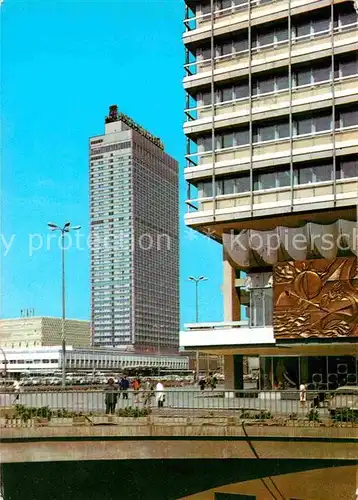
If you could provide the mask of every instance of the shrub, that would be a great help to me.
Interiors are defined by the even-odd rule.
[[[319,413],[316,408],[312,408],[307,415],[308,420],[311,422],[321,422],[320,418]]]
[[[258,412],[254,410],[251,411],[242,411],[240,417],[241,418],[250,419],[263,420],[272,419],[273,417],[269,410],[261,410]]]
[[[254,418],[257,419],[263,420],[272,419],[273,417],[271,413],[267,410],[259,410],[261,411],[257,414],[256,414]]]
[[[358,421],[358,410],[349,408],[339,408],[335,410],[334,414],[332,414],[332,420],[335,422],[348,422],[357,423]]]
[[[63,408],[61,409],[59,409],[54,412],[53,415],[54,416],[58,418],[68,418],[79,417],[83,416],[83,413],[82,412],[78,412],[68,411],[67,409]]]
[[[52,415],[52,410],[48,406],[36,408],[37,407],[27,407],[23,405],[15,405],[15,418],[20,418],[24,422],[26,422],[32,418],[37,417],[41,418],[45,418],[51,421]]]
[[[132,407],[131,406],[117,410],[117,416],[122,417],[131,417],[133,418],[144,417],[148,416],[151,412],[150,409],[146,408]]]

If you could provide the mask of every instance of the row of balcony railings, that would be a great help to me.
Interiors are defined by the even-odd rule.
[[[219,19],[225,16],[233,14],[242,11],[246,11],[250,8],[254,8],[269,4],[283,4],[283,9],[287,9],[287,2],[280,0],[252,0],[248,2],[247,0],[232,0],[232,4],[227,7],[221,7],[219,3],[214,2],[214,18]],[[187,32],[197,29],[202,24],[211,20],[211,6],[210,2],[206,4],[206,10],[197,15],[190,15],[184,19],[184,25]]]
[[[187,62],[184,66],[185,72],[187,76],[193,76],[197,74],[210,71],[212,63],[212,59],[214,59],[214,70],[221,66],[231,70],[234,66],[234,63],[250,56],[254,59],[255,55],[265,55],[273,50],[277,51],[282,48],[289,48],[289,36],[288,38],[270,43],[251,47],[243,50],[235,51],[225,54],[220,55],[216,48],[214,57],[205,58],[199,57],[192,61]],[[356,30],[358,23],[358,14],[357,21],[347,24],[333,27],[333,31],[331,22],[329,28],[324,30],[299,36],[292,29],[291,40],[291,57],[295,50],[300,50],[305,43],[309,41],[308,48],[313,48],[311,42],[317,40],[325,38],[330,40],[332,34],[348,33]],[[288,58],[288,52],[285,56],[284,52],[280,58]],[[228,61],[230,66],[224,63]]]
[[[332,81],[335,86],[335,97],[339,97],[340,90],[337,86],[341,85],[343,94],[348,87],[352,87],[352,92],[356,91],[356,80],[358,76],[358,72],[345,76],[339,75],[332,80],[332,71],[329,78],[300,85],[295,81],[290,84],[288,77],[286,88],[279,88],[266,92],[261,92],[251,93],[251,103],[253,118],[261,113],[278,109],[290,104],[289,101],[282,101],[289,98],[290,89],[292,92],[291,103],[294,111],[297,99],[297,106],[302,105],[302,99],[307,99],[307,102],[313,102],[312,93],[315,92],[314,99],[321,98],[321,100],[333,98]],[[228,114],[242,116],[247,116],[247,111],[250,100],[247,87],[247,95],[227,100],[220,100],[220,88],[214,92],[214,104],[197,104],[197,100],[192,106],[185,109],[186,122],[192,125],[196,125],[194,121],[204,119],[211,119],[214,107],[214,114],[217,120],[221,118],[226,119]],[[277,98],[276,102],[272,98]]]
[[[317,203],[321,201],[330,201],[334,195],[345,199],[356,200],[358,192],[358,168],[354,177],[348,178],[325,181],[307,181],[304,183],[296,184],[296,178],[292,189],[290,185],[283,187],[270,187],[254,188],[252,191],[243,189],[239,192],[235,192],[215,195],[216,210],[225,209],[227,210],[232,209],[245,212],[250,210],[251,204],[251,193],[253,193],[253,205],[254,209],[259,209],[262,204],[266,206],[277,208],[278,202],[281,208],[290,205],[293,191],[293,202],[297,205],[307,203],[307,198],[312,203]],[[188,213],[200,211],[211,211],[213,206],[213,196],[205,195],[200,195],[197,197],[192,197],[186,201]]]
[[[272,139],[262,140],[258,140],[250,145],[249,143],[245,144],[226,147],[220,147],[215,149],[215,160],[216,166],[222,161],[232,161],[240,157],[240,164],[250,163],[250,156],[249,152],[251,145],[254,150],[253,162],[260,160],[260,149],[262,148],[263,154],[269,154],[268,147],[273,146],[281,152],[283,157],[291,154],[291,149],[290,134],[283,137],[279,137]],[[343,141],[340,147],[344,147],[345,135],[348,134],[347,140],[349,141],[357,139],[355,135],[357,130],[358,124],[349,126],[342,126],[321,131],[302,134],[293,135],[292,155],[301,154],[300,149],[308,147],[307,141],[311,140],[315,142],[310,146],[321,146],[325,151],[329,145],[328,139],[332,147],[331,133],[334,131],[338,140]],[[187,167],[207,166],[207,168],[212,168],[212,150],[206,151],[197,151],[186,155]],[[286,143],[288,150],[284,155]],[[352,137],[349,136],[351,131]]]
[[[266,15],[272,12],[278,13],[283,11],[287,11],[291,8],[300,6],[306,3],[304,0],[253,0],[249,1],[245,0],[231,0],[231,5],[227,6],[222,6],[218,3],[214,1],[214,11],[213,16],[215,22],[238,13],[251,10],[251,18],[253,18]],[[211,4],[207,3],[203,10],[197,16],[193,11],[191,15],[190,10],[184,20],[184,24],[186,33],[190,32],[199,28],[207,26],[211,21],[212,17],[211,10]],[[230,4],[230,0],[226,3]],[[312,0],[308,3],[313,3]]]
[[[112,424],[125,425],[136,420],[139,425],[153,424],[151,417],[175,417],[174,424],[179,425],[195,424],[196,420],[189,422],[185,420],[180,421],[180,417],[198,419],[198,424],[203,424],[203,418],[219,425],[226,423],[221,418],[236,418],[229,423],[233,425],[248,422],[261,425],[263,421],[274,425],[289,426],[331,425],[357,426],[358,422],[357,398],[358,397],[357,385],[339,387],[335,390],[327,390],[320,386],[313,390],[307,390],[305,386],[271,390],[260,390],[248,387],[243,390],[225,388],[223,382],[218,383],[215,377],[209,376],[200,383],[201,390],[196,383],[185,388],[167,388],[148,390],[132,390],[120,391],[116,387],[96,390],[66,391],[62,390],[36,391],[27,389],[20,393],[0,391],[0,428],[9,427],[29,427],[46,424],[52,428],[74,424],[87,425],[107,424],[103,417],[110,416]],[[246,386],[256,386],[255,380]]]

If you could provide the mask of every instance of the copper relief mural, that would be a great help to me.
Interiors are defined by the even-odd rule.
[[[274,267],[274,334],[276,338],[319,338],[358,337],[358,282],[357,257],[347,257],[328,261],[324,259],[280,263]]]

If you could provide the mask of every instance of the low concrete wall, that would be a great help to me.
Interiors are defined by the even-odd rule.
[[[293,428],[275,426],[201,425],[195,424],[189,425],[178,422],[154,422],[149,425],[126,425],[79,427],[7,428],[1,430],[1,463],[16,462],[36,462],[59,461],[149,459],[194,458],[269,458],[358,460],[357,432],[355,428],[316,427],[306,428]]]

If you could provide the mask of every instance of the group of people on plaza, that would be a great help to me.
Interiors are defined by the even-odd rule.
[[[144,407],[151,407],[153,399],[155,396],[158,408],[164,407],[165,395],[163,383],[159,380],[155,386],[153,381],[147,380],[142,383],[139,377],[136,377],[131,383],[125,375],[122,378],[118,379],[117,384],[113,378],[109,378],[107,385],[105,387],[105,398],[106,414],[114,414],[117,403],[121,396],[123,400],[128,400],[128,393],[131,388],[135,405],[139,405],[142,400]]]
[[[199,383],[200,390],[202,390],[203,391],[207,386],[207,388],[211,388],[211,390],[214,390],[216,388],[217,384],[217,378],[210,372],[208,376],[205,378],[200,378]]]

